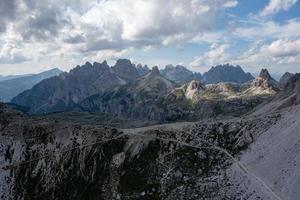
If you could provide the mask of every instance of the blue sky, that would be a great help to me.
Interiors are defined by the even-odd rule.
[[[15,74],[36,73],[56,67],[66,71],[87,61],[93,62],[107,60],[113,65],[117,58],[129,58],[135,63],[141,63],[150,66],[157,65],[161,68],[168,64],[181,64],[194,71],[205,72],[212,66],[220,64],[229,63],[242,66],[246,71],[257,72],[263,67],[267,68],[274,73],[282,73],[286,71],[299,72],[300,66],[300,3],[296,0],[154,0],[49,0],[42,1],[21,0],[3,0],[0,4],[0,74]]]

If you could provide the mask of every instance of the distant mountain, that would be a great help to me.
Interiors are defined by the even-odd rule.
[[[102,94],[95,95],[88,98],[81,103],[80,107],[85,111],[108,113],[113,114],[119,117],[123,117],[139,119],[146,119],[151,120],[163,118],[165,116],[161,116],[164,111],[160,107],[160,99],[164,98],[164,97],[174,89],[176,85],[161,75],[157,67],[155,67],[145,76],[140,78],[134,82],[128,84]]]
[[[250,73],[245,73],[241,67],[239,66],[234,66],[227,64],[225,65],[220,65],[213,67],[207,72],[203,74],[203,76],[202,81],[206,84],[213,84],[223,82],[246,83],[245,82],[255,79],[254,78]]]
[[[105,93],[92,96],[86,99],[79,104],[80,111],[84,111],[109,114],[114,115],[119,118],[123,118],[135,120],[145,120],[161,122],[170,122],[179,120],[196,119],[214,117],[218,115],[241,115],[252,109],[263,101],[276,93],[275,83],[271,77],[268,77],[268,72],[262,71],[261,77],[254,81],[247,84],[243,84],[224,82],[216,84],[211,84],[205,85],[198,80],[194,80],[180,87],[174,82],[170,81],[161,75],[157,67],[154,67],[150,73],[134,82],[132,82]],[[256,83],[256,81],[260,83],[261,79],[261,85]]]
[[[150,70],[147,65],[142,66],[144,65],[141,64],[139,64],[136,66],[139,76],[144,76],[150,72]]]
[[[285,86],[289,80],[290,78],[294,76],[294,74],[287,72],[283,75],[282,76],[279,81],[279,83],[282,88],[285,87]]]
[[[33,75],[29,75],[11,76],[5,78],[9,78],[9,80],[1,81],[0,84],[0,97],[1,101],[5,102],[9,102],[12,98],[24,91],[28,89],[30,89],[36,84],[45,79],[55,76],[59,75],[62,71],[56,68],[54,69],[37,74]],[[16,78],[11,78],[13,77],[18,77]]]
[[[26,107],[30,107],[30,113],[44,113],[65,111],[72,108],[87,97],[110,90],[117,86],[125,84],[127,82],[122,79],[108,66],[106,60],[105,62],[92,64],[88,62],[82,66],[78,66],[68,73],[64,73],[59,76],[47,79],[34,86],[31,90],[27,90],[13,99],[12,102],[18,105]]]
[[[131,61],[127,59],[120,59],[116,62],[115,66],[112,67],[112,69],[115,73],[118,76],[122,79],[128,82],[132,81],[138,78],[139,77],[141,72],[139,74],[139,72],[135,65],[131,63]]]
[[[26,74],[24,75],[8,75],[6,76],[0,75],[0,81],[4,81],[13,79],[20,78],[28,76],[31,76],[35,74]]]
[[[255,78],[254,80],[250,82],[249,88],[245,91],[246,94],[251,95],[273,95],[279,92],[281,87],[280,86],[278,82],[274,79],[272,78],[267,69],[262,69],[260,73],[259,77]]]
[[[193,80],[200,80],[201,78],[201,74],[199,73],[195,73],[189,70],[183,66],[179,65],[175,66],[171,65],[167,65],[164,69],[161,70],[161,74],[168,79],[182,84],[189,82]]]
[[[262,115],[266,113],[277,111],[291,106],[298,105],[300,104],[300,74],[298,73],[289,78],[282,90],[278,92],[278,94],[270,101],[266,102],[253,111],[253,115]]]

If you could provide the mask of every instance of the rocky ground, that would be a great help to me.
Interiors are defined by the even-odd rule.
[[[247,177],[251,176],[237,160],[248,146],[252,143],[264,132],[281,120],[281,115],[273,114],[260,118],[238,119],[192,123],[173,124],[136,129],[116,129],[100,126],[82,126],[59,122],[30,119],[19,113],[2,107],[1,116],[1,144],[0,148],[1,168],[1,189],[2,199],[240,199],[240,195],[249,191],[231,181],[232,172],[231,167],[237,165],[236,171]],[[249,193],[248,199],[263,196],[265,192],[266,191]]]

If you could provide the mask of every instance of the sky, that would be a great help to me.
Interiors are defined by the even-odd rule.
[[[57,67],[63,70],[67,71],[86,62],[100,62],[107,60],[112,66],[118,58],[127,58],[136,63],[146,64],[150,67],[156,65],[162,68],[168,64],[183,65],[191,70],[199,72],[205,72],[212,66],[228,63],[241,66],[247,71],[256,73],[262,68],[268,68],[272,73],[295,72],[300,72],[300,1],[296,0],[41,0],[0,0],[0,71],[1,75],[36,73]]]

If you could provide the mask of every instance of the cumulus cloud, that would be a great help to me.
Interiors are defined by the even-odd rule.
[[[16,10],[16,1],[14,0],[1,0],[0,3],[0,33],[6,31],[7,24],[12,20],[15,18]]]
[[[280,39],[273,42],[269,45],[263,45],[261,48],[261,52],[267,55],[274,57],[290,57],[295,56],[300,54],[300,39],[296,40],[282,39]]]
[[[0,3],[0,12],[1,16],[0,23],[1,31],[0,40],[3,44],[1,47],[2,57],[13,57],[11,52],[23,52],[25,59],[38,59],[39,56],[59,55],[64,54],[74,55],[86,57],[90,54],[95,54],[98,52],[121,52],[124,50],[132,48],[142,48],[153,46],[165,46],[185,42],[190,40],[199,34],[213,31],[215,27],[215,20],[221,11],[238,5],[236,0],[168,0],[164,1],[158,0],[84,0],[45,0],[41,1],[29,0],[2,0]],[[12,49],[11,51],[3,49],[8,41],[2,38],[8,34],[7,27],[10,27],[10,31],[21,40],[8,42]],[[33,53],[27,53],[27,48],[33,49]],[[102,54],[110,57],[107,53]],[[12,63],[16,59],[11,59]]]
[[[300,39],[290,40],[292,39],[279,39],[269,43],[264,43],[260,41],[251,45],[249,49],[236,59],[232,62],[246,65],[255,67],[262,66],[270,66],[276,68],[284,66],[283,70],[288,67],[294,66],[300,64]]]
[[[227,8],[236,7],[238,5],[238,1],[236,0],[232,0],[234,1],[229,1],[224,4],[224,7],[229,7]]]
[[[275,14],[279,12],[280,11],[286,11],[290,9],[293,5],[297,3],[297,0],[270,0],[266,7],[258,14],[263,17]]]
[[[212,66],[226,62],[227,62],[230,56],[226,51],[230,46],[229,44],[213,44],[212,46],[211,44],[210,50],[203,55],[195,58],[194,59],[189,65],[192,67]]]

